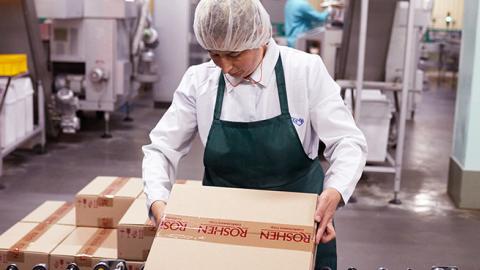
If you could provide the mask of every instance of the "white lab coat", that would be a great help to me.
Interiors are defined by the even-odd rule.
[[[274,68],[280,52],[283,61],[289,109],[297,133],[305,151],[310,158],[317,158],[319,139],[326,144],[324,155],[331,165],[326,174],[324,188],[333,188],[339,191],[345,203],[350,198],[364,168],[367,154],[367,145],[363,134],[358,128],[340,96],[340,88],[328,73],[320,57],[278,45],[271,39],[262,63],[250,77],[259,83],[254,84],[250,82],[236,79],[228,75],[221,117],[222,120],[241,122],[250,122],[272,118],[280,114],[280,108]],[[151,144],[144,146],[143,177],[148,208],[156,200],[167,201],[175,179],[180,159],[188,153],[195,135],[198,133],[203,144],[206,144],[212,122],[220,73],[220,69],[211,61],[200,65],[193,66],[188,69],[175,93],[171,106],[150,134]]]

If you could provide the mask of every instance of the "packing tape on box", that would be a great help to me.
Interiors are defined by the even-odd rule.
[[[155,226],[151,225],[144,226],[132,225],[125,225],[121,227],[123,228],[118,228],[120,236],[120,237],[130,239],[143,239],[147,237],[154,237],[156,236],[157,230]]]
[[[95,232],[78,252],[75,257],[75,262],[78,266],[83,267],[93,267],[93,255],[109,236],[114,230],[98,228]]]
[[[114,225],[113,218],[108,218],[102,217],[97,219],[97,227],[102,228],[114,228]]]
[[[51,224],[43,223],[39,223],[29,232],[17,242],[8,250],[7,255],[7,260],[13,262],[17,262],[21,263],[24,262],[24,251],[31,243],[35,241],[43,235],[49,228]]]
[[[160,225],[157,233],[157,237],[178,239],[216,243],[235,245],[258,247],[282,249],[313,252],[314,248],[314,226],[303,226],[280,224],[241,221],[184,216],[171,215],[166,215]]]
[[[72,210],[74,209],[74,203],[70,202],[66,202],[47,218],[42,222],[50,224],[54,224],[56,223],[68,213]]]
[[[7,260],[13,262],[24,262],[24,251],[31,243],[35,241],[43,235],[49,229],[51,224],[55,224],[57,222],[66,215],[69,211],[73,209],[73,203],[65,203],[55,211],[42,222],[37,225],[29,232],[12,246],[7,253]]]
[[[126,185],[130,178],[124,177],[118,177],[108,186],[98,195],[100,195],[97,199],[97,206],[100,207],[113,207],[113,200],[115,195],[122,187]]]

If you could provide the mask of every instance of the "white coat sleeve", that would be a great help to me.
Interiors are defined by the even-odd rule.
[[[367,154],[367,144],[364,135],[356,125],[351,113],[350,113],[340,95],[340,87],[329,74],[322,60],[318,57],[315,65],[311,67],[311,74],[309,74],[309,108],[312,122],[312,126],[319,138],[326,146],[324,156],[331,165],[325,175],[324,188],[333,188],[340,192],[344,203],[347,203],[352,194],[357,184],[365,166]]]
[[[179,162],[189,151],[197,130],[196,105],[193,68],[190,68],[185,74],[179,86],[174,93],[172,104],[155,127],[150,134],[151,143],[142,147],[144,155],[142,166],[142,176],[144,183],[144,191],[147,197],[147,206],[150,211],[152,202],[159,201],[167,202],[171,189],[176,179],[177,170]]]

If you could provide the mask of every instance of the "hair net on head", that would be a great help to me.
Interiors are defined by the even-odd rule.
[[[194,23],[194,31],[197,39],[201,46],[206,50],[225,51],[241,51],[258,48],[266,44],[272,36],[272,28],[269,15],[268,14],[259,0],[201,0],[196,9]]]

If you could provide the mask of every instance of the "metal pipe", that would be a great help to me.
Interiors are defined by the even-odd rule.
[[[393,167],[395,166],[395,162],[394,158],[389,154],[391,153],[387,153],[386,158],[388,163]]]
[[[45,118],[45,109],[44,92],[43,85],[41,81],[38,81],[37,86],[38,92],[37,90],[38,96],[38,125],[41,130],[41,134],[40,143],[43,151],[46,144],[46,139]]]
[[[396,172],[395,168],[394,167],[380,166],[366,166],[364,170],[364,172],[369,172],[384,173],[388,173],[395,174]]]
[[[408,106],[409,84],[410,76],[411,72],[410,70],[412,58],[412,47],[414,24],[414,17],[416,2],[416,0],[410,0],[409,3],[407,27],[407,36],[406,40],[405,53],[403,77],[402,86],[402,97],[400,113],[399,126],[395,164],[396,171],[394,185],[394,198],[392,203],[399,203],[398,197],[398,193],[400,192],[402,172],[403,162],[403,157],[405,141],[406,121]]]
[[[360,29],[359,40],[358,55],[357,70],[355,98],[355,103],[354,116],[357,121],[359,120],[361,109],[361,104],[362,90],[364,78],[365,61],[366,47],[367,25],[368,21],[368,16],[369,0],[361,0],[361,14]]]

